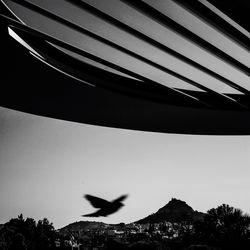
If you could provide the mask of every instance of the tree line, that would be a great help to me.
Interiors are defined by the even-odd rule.
[[[45,218],[36,222],[33,218],[28,218],[24,219],[22,214],[15,218],[11,219],[9,222],[5,223],[3,227],[0,231],[0,250],[39,250],[54,249],[54,242],[57,238],[57,234],[54,228],[52,223],[51,223]]]
[[[178,231],[178,236],[174,238],[162,240],[161,238],[154,238],[151,243],[148,241],[135,243],[134,246],[129,248],[125,245],[119,245],[120,249],[159,249],[163,250],[182,249],[220,249],[222,250],[239,249],[243,250],[250,249],[250,216],[241,212],[243,211],[225,204],[222,205],[207,211],[202,220],[195,221],[189,220],[184,220],[179,222]],[[62,236],[54,229],[53,224],[49,222],[46,218],[37,222],[31,218],[24,219],[22,214],[17,217],[4,224],[0,231],[0,250],[50,250],[55,249],[55,241]],[[104,249],[117,249],[117,245],[113,246],[108,243]]]

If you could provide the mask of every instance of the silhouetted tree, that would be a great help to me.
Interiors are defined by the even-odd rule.
[[[48,219],[44,218],[43,220],[39,220],[37,224],[36,231],[36,235],[37,249],[49,249],[53,247],[53,242],[54,242],[56,238],[56,234],[52,223],[49,222]]]
[[[224,204],[218,207],[210,209],[205,216],[203,222],[199,222],[195,224],[195,235],[198,240],[202,242],[207,244],[221,247],[223,249],[248,249],[249,245],[249,233],[250,219],[249,215],[245,214],[239,209],[234,208]]]
[[[31,218],[24,219],[22,214],[16,218],[12,219],[4,225],[0,232],[0,250],[28,250],[53,249],[54,242],[57,237],[57,235],[52,224],[46,219],[41,220],[36,224],[35,220]]]
[[[26,250],[27,248],[27,246],[25,242],[25,236],[24,238],[23,234],[19,233],[17,233],[13,235],[13,238],[12,243],[9,249],[12,250]]]

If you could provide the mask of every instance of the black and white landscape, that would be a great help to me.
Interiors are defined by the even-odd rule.
[[[0,0],[0,53],[1,57],[0,110],[0,250],[82,249],[86,250],[123,249],[148,249],[169,250],[182,249],[238,250],[250,249],[249,193],[250,161],[250,3],[246,0],[231,1],[201,0],[192,1],[170,0],[41,0]]]

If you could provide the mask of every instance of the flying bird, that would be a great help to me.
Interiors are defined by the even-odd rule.
[[[99,209],[93,213],[84,215],[81,216],[88,217],[98,217],[103,216],[105,217],[109,215],[118,211],[124,204],[123,205],[122,201],[127,198],[127,195],[123,195],[116,199],[112,201],[108,201],[101,198],[96,197],[91,195],[85,195],[84,197],[90,202],[92,206]]]

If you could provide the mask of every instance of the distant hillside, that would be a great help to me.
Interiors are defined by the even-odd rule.
[[[63,234],[68,232],[69,231],[78,231],[82,230],[85,231],[97,228],[102,228],[106,227],[107,224],[106,224],[102,222],[83,221],[78,221],[80,222],[75,222],[68,225],[60,229],[59,228],[59,232]]]
[[[186,204],[186,202],[173,198],[172,199],[168,204],[158,210],[157,212],[150,215],[140,220],[135,222],[136,223],[142,224],[151,223],[156,223],[164,221],[175,222],[185,221],[189,220],[193,221],[198,220],[202,220],[204,215],[203,213],[196,211],[193,210],[190,206]]]
[[[150,215],[142,219],[135,222],[136,223],[141,224],[152,223],[156,223],[165,221],[174,222],[179,222],[183,221],[192,220],[190,221],[202,220],[205,214],[197,211],[194,211],[190,206],[186,204],[186,202],[173,198],[170,202],[163,207],[158,210],[157,212]],[[109,226],[118,226],[121,224],[106,224],[102,222],[80,221],[79,222],[75,222],[68,225],[60,229],[59,230],[60,233],[65,234],[69,231],[85,231],[98,228],[99,229],[105,228]],[[125,223],[120,223],[123,224]]]

